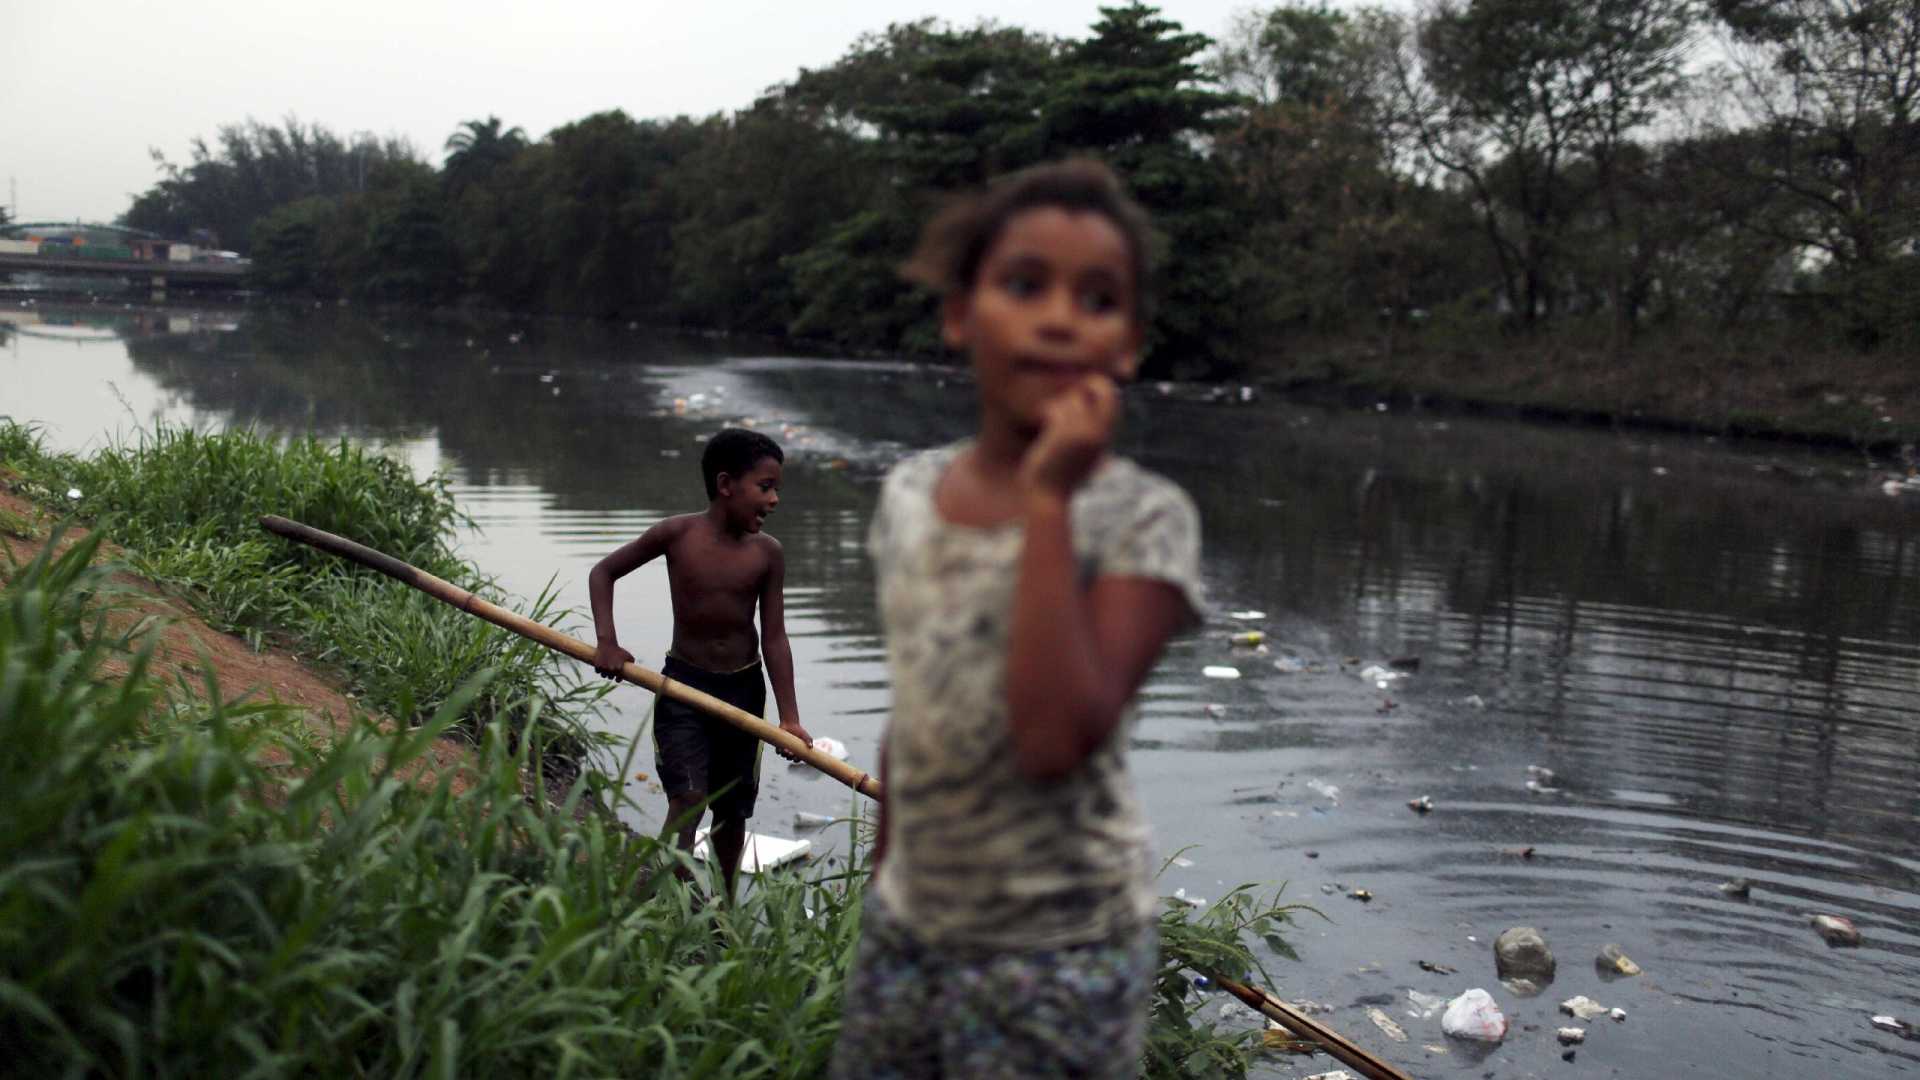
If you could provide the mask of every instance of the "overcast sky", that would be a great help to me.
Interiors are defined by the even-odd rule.
[[[965,25],[984,18],[1060,35],[1081,36],[1098,16],[1095,0],[820,0],[549,0],[540,4],[466,0],[334,0],[330,3],[235,0],[0,0],[0,184],[13,180],[19,220],[111,220],[157,178],[149,147],[182,163],[191,138],[250,116],[273,123],[291,114],[343,134],[360,131],[407,136],[437,164],[445,138],[463,121],[494,114],[534,136],[597,111],[620,108],[641,119],[743,108],[766,86],[837,59],[860,33],[927,14]],[[1167,0],[1161,10],[1187,28],[1218,37],[1250,0]]]

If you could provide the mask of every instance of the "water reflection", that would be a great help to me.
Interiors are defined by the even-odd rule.
[[[1583,1055],[1629,1075],[1876,1075],[1917,1065],[1913,1047],[1865,1027],[1866,1011],[1920,1014],[1920,724],[1920,504],[1882,496],[1848,457],[1589,430],[1319,409],[1146,385],[1129,390],[1126,448],[1194,493],[1208,530],[1207,583],[1221,613],[1179,642],[1145,689],[1135,768],[1161,838],[1205,845],[1164,882],[1207,897],[1243,880],[1287,881],[1338,921],[1302,927],[1306,964],[1277,968],[1289,993],[1339,1004],[1493,984],[1486,943],[1509,924],[1540,924],[1562,956],[1561,980],[1545,998],[1502,1002],[1550,1038],[1519,1037],[1472,1071],[1512,1077],[1558,1067],[1553,1001],[1583,992],[1633,1013],[1628,1029],[1597,1031]],[[794,455],[774,532],[785,542],[802,714],[870,761],[888,700],[863,542],[877,474],[900,454],[966,433],[970,386],[952,369],[746,357],[727,343],[556,323],[384,321],[328,309],[249,313],[237,332],[128,332],[107,361],[70,362],[71,345],[18,336],[8,345],[3,413],[57,418],[61,440],[77,446],[132,414],[380,441],[447,475],[481,528],[462,543],[513,590],[533,594],[552,577],[575,605],[590,562],[662,515],[698,508],[697,443],[720,424],[748,418],[774,434]],[[667,640],[665,578],[649,567],[621,586],[621,637],[638,656],[658,658]],[[1469,1060],[1417,1049],[1441,1041],[1433,1020],[1407,1045],[1387,1043],[1346,1008],[1338,1026],[1421,1076],[1468,1070]],[[837,812],[845,802],[830,786],[785,773],[771,778],[761,819],[783,832],[793,810]],[[1852,953],[1827,950],[1804,923],[1810,909],[1850,914],[1869,941]],[[1622,943],[1650,974],[1603,985],[1587,961],[1607,941]],[[1367,661],[1418,656],[1419,673],[1384,690],[1356,676]],[[1266,629],[1266,655],[1227,644],[1230,629]],[[126,405],[74,411],[105,380]],[[1738,902],[1715,887],[1735,874],[1755,879],[1753,898]],[[1551,790],[1528,790],[1528,764],[1552,768]],[[1419,971],[1415,957],[1460,968],[1454,979]],[[1241,680],[1203,679],[1208,664],[1237,665]],[[631,730],[645,702],[626,702],[613,724]],[[1348,902],[1334,886],[1368,886],[1375,903]],[[1420,818],[1403,804],[1426,793],[1440,809]]]

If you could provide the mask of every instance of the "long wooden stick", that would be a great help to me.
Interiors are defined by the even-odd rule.
[[[1213,975],[1213,981],[1246,1004],[1272,1019],[1296,1035],[1318,1044],[1332,1056],[1357,1069],[1369,1080],[1413,1080],[1409,1075],[1366,1051],[1337,1032],[1289,1006],[1264,989],[1250,987],[1228,978]]]
[[[595,649],[583,641],[489,602],[472,593],[398,559],[342,537],[275,515],[262,516],[259,524],[268,531],[365,565],[461,610],[588,664],[595,660]],[[692,706],[779,749],[877,801],[883,797],[879,780],[819,750],[772,724],[722,700],[634,663],[627,663],[620,671],[621,678],[664,697]]]
[[[398,559],[339,536],[279,516],[269,515],[260,518],[263,529],[367,566],[475,616],[591,665],[596,656],[593,647],[571,636],[507,610]],[[874,801],[883,801],[883,788],[875,778],[802,742],[778,727],[714,697],[631,662],[621,669],[622,679],[660,695],[693,706],[795,756]],[[1407,1074],[1367,1052],[1338,1033],[1292,1008],[1268,992],[1213,973],[1208,973],[1216,984],[1302,1038],[1318,1044],[1332,1056],[1360,1071],[1369,1080],[1412,1080]]]

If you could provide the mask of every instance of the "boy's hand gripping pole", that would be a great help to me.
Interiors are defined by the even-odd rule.
[[[595,658],[595,649],[587,643],[494,604],[474,594],[400,560],[339,536],[273,514],[261,517],[260,524],[266,530],[369,567],[474,616],[591,665]],[[772,724],[722,700],[636,664],[628,663],[619,671],[622,679],[665,697],[692,706],[771,745],[877,801],[883,797],[879,780],[819,750]]]

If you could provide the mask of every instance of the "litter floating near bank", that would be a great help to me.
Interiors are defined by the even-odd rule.
[[[809,857],[812,845],[810,841],[786,839],[750,832],[746,834],[740,868],[741,872],[752,875],[776,868]],[[712,857],[709,841],[710,828],[702,827],[697,834],[693,854],[695,858],[711,861]]]
[[[1210,665],[1203,668],[1202,673],[1204,677],[1220,679],[1238,679],[1241,675],[1240,671],[1235,667],[1220,665]]]
[[[1853,947],[1861,944],[1861,935],[1850,920],[1844,917],[1824,914],[1816,914],[1811,917],[1811,924],[1830,946],[1839,947]]]
[[[1504,1039],[1509,1029],[1508,1021],[1490,994],[1483,989],[1475,988],[1466,991],[1450,1002],[1442,1018],[1442,1031],[1449,1036],[1470,1040],[1497,1043]]]

